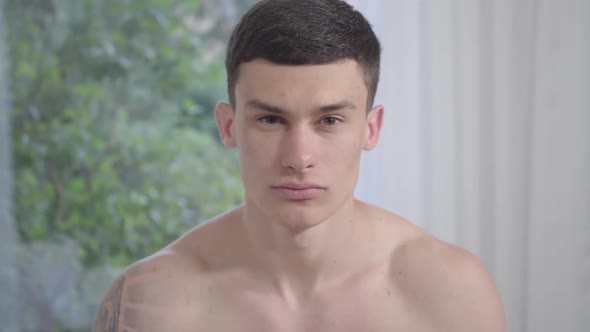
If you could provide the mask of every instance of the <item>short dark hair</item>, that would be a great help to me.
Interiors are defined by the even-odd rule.
[[[379,78],[381,46],[369,23],[360,12],[344,1],[338,0],[262,0],[253,6],[241,19],[233,31],[228,44],[225,62],[230,103],[235,106],[235,86],[238,80],[240,64],[260,58],[278,64],[298,65],[309,64],[326,64],[349,59],[356,61],[362,68],[368,93],[367,104],[369,109],[373,104]]]

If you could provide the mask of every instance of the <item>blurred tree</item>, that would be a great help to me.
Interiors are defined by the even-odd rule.
[[[101,266],[122,267],[159,249],[192,226],[241,201],[242,197],[236,155],[222,149],[218,141],[212,110],[216,101],[225,98],[225,74],[223,68],[223,45],[231,28],[243,10],[252,4],[253,0],[200,1],[196,0],[6,0],[4,11],[10,61],[9,75],[12,98],[12,143],[14,159],[15,217],[20,240],[25,244],[75,241],[74,252],[81,269],[88,270]],[[21,270],[24,293],[38,324],[30,327],[34,331],[67,331],[67,325],[54,317],[52,299],[36,297],[34,292],[24,292],[34,286],[33,273],[25,264]],[[36,263],[29,258],[27,265]]]

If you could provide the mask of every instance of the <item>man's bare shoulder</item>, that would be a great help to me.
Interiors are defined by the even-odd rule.
[[[189,323],[190,314],[199,311],[199,306],[203,303],[207,293],[205,279],[201,277],[202,265],[186,256],[169,249],[165,249],[153,255],[134,263],[117,276],[104,296],[96,316],[93,331],[97,332],[132,331],[150,331],[179,330],[182,325]]]
[[[409,239],[397,247],[392,256],[391,271],[392,278],[402,293],[407,302],[417,311],[427,316],[437,330],[442,331],[481,331],[498,332],[505,331],[505,320],[501,300],[492,279],[480,261],[473,255],[464,249],[437,239],[423,232],[422,235]]]
[[[362,204],[364,215],[375,222],[379,238],[378,242],[391,244],[389,266],[392,281],[407,305],[413,309],[418,317],[426,317],[437,331],[486,331],[494,332],[505,331],[505,320],[501,300],[492,279],[478,258],[462,248],[442,241],[432,236],[401,216],[368,204]]]
[[[230,234],[228,222],[235,217],[235,211],[229,211],[192,229],[162,250],[127,267],[112,283],[102,300],[95,321],[94,332],[126,331],[143,331],[190,330],[195,318],[204,311],[204,307],[209,301],[211,285],[213,280],[209,275],[212,253],[221,248],[221,242],[229,243],[221,238],[225,234]]]

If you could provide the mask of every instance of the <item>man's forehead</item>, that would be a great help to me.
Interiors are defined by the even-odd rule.
[[[293,93],[305,93],[305,96],[298,97],[308,99],[312,98],[319,99],[321,104],[334,104],[346,101],[352,104],[357,103],[359,98],[366,98],[367,88],[360,65],[355,60],[346,60],[324,64],[289,65],[277,64],[262,59],[258,59],[241,65],[240,74],[236,83],[236,102],[239,98],[242,103],[255,99],[277,104],[280,100],[273,100],[273,98],[287,98]]]

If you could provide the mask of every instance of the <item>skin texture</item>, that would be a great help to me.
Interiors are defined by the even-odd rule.
[[[401,217],[355,199],[353,195],[358,176],[361,152],[375,147],[378,141],[384,111],[382,105],[366,110],[367,92],[359,66],[353,60],[323,65],[287,66],[256,60],[242,65],[240,78],[236,86],[236,104],[219,103],[215,111],[221,137],[226,146],[239,149],[241,173],[245,191],[245,203],[194,228],[162,250],[128,267],[114,283],[101,304],[94,331],[283,331],[288,332],[321,331],[330,332],[459,331],[505,332],[503,309],[493,282],[477,258],[462,249],[435,239]],[[293,191],[299,186],[316,188],[307,192]]]
[[[120,315],[121,301],[123,286],[125,283],[125,276],[120,274],[116,279],[104,297],[97,315],[93,329],[95,331],[118,331],[118,327],[117,327]]]

